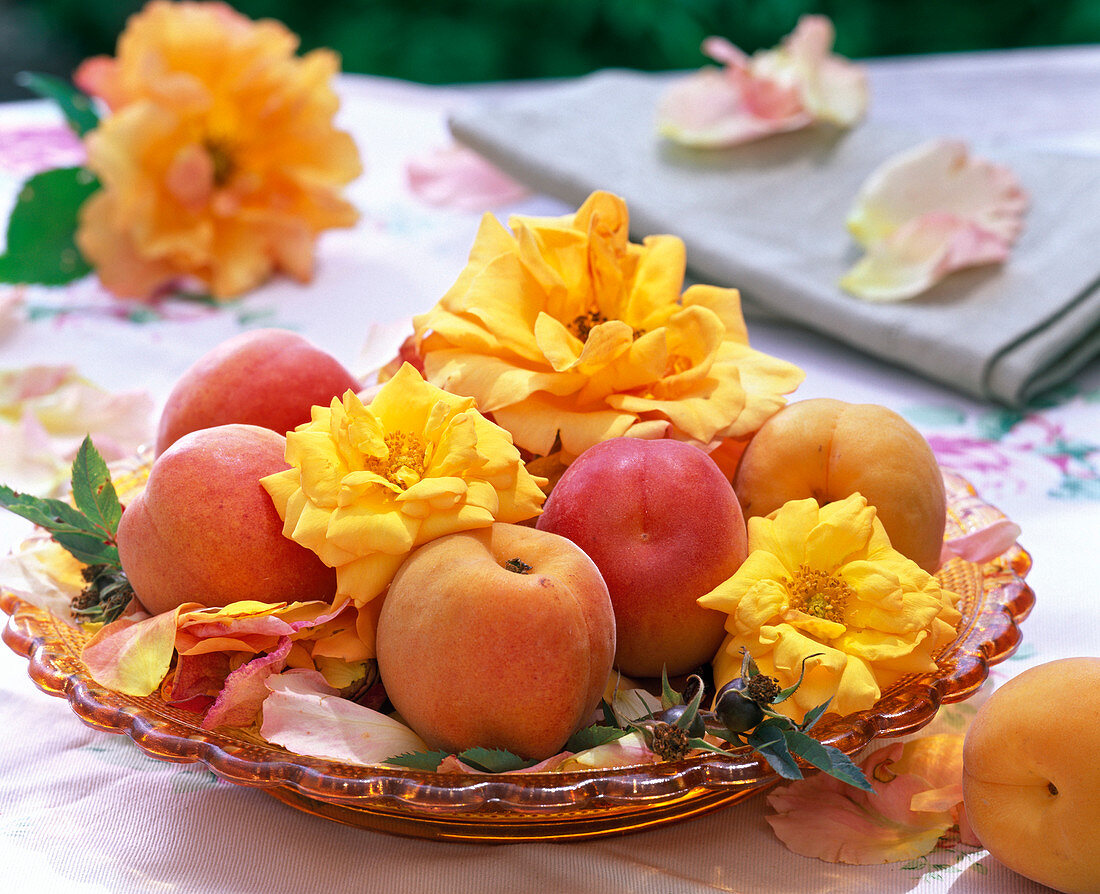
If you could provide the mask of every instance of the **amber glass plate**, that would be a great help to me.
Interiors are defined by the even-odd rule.
[[[202,730],[199,715],[172,708],[156,697],[134,698],[104,688],[91,679],[79,656],[87,636],[62,620],[7,593],[0,605],[11,617],[2,638],[14,651],[28,657],[30,678],[45,692],[66,699],[83,722],[103,731],[127,734],[146,753],[169,762],[201,762],[232,783],[258,787],[297,809],[352,825],[419,837],[481,842],[579,839],[635,831],[689,818],[741,800],[778,781],[764,760],[751,752],[705,755],[645,767],[565,773],[447,774],[383,767],[361,767],[297,755],[231,729]],[[962,701],[982,686],[990,665],[1008,657],[1020,643],[1019,625],[1034,604],[1034,595],[1024,581],[1032,560],[1018,544],[984,566],[953,558],[937,574],[943,584],[960,594],[963,619],[957,639],[938,656],[936,672],[903,678],[871,710],[841,718],[826,718],[814,729],[817,737],[853,756],[874,738],[907,734],[930,722],[942,703]],[[980,500],[966,480],[945,471],[949,500],[948,537],[976,531],[1004,516]]]

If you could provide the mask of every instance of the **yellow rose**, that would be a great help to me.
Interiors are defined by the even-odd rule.
[[[763,673],[776,677],[784,688],[797,682],[804,658],[819,653],[807,661],[805,678],[795,695],[776,707],[800,721],[806,712],[831,698],[830,711],[844,715],[872,707],[884,690],[906,674],[933,671],[937,653],[954,639],[961,616],[955,606],[957,595],[940,587],[939,581],[893,548],[873,506],[859,493],[819,508],[812,498],[789,502],[768,517],[749,518],[749,556],[733,576],[697,600],[701,605],[727,613],[726,638],[713,661],[715,682],[718,687],[740,675],[742,646],[751,653]]]
[[[284,533],[337,569],[337,602],[348,597],[361,606],[382,594],[405,557],[416,547],[442,535],[491,525],[495,521],[516,523],[539,514],[544,497],[538,481],[527,472],[508,433],[477,412],[472,399],[449,394],[425,382],[411,365],[405,364],[366,407],[351,390],[327,407],[313,407],[312,421],[287,434],[286,460],[293,468],[261,479],[284,522]]]
[[[480,409],[513,434],[517,446],[539,457],[561,450],[567,460],[600,441],[617,436],[672,437],[712,448],[723,439],[748,436],[785,403],[784,396],[800,384],[804,374],[796,367],[750,348],[737,290],[695,284],[682,293],[686,250],[680,238],[654,235],[639,245],[628,241],[628,212],[621,198],[598,191],[570,218],[513,218],[510,233],[489,214],[483,220],[466,267],[448,293],[428,312],[414,318],[416,347],[428,380],[448,391],[474,397]]]
[[[172,3],[155,0],[130,20],[119,41],[117,58],[95,57],[82,65],[74,79],[83,90],[103,99],[113,110],[87,138],[88,165],[103,185],[82,207],[76,242],[106,287],[120,296],[146,298],[181,278],[197,278],[218,299],[238,296],[279,270],[305,282],[312,277],[314,242],[323,229],[351,226],[358,218],[355,209],[339,196],[339,189],[362,173],[358,152],[350,136],[332,126],[338,102],[330,83],[340,66],[336,55],[321,49],[296,58],[297,38],[277,21],[251,21],[222,3]]]

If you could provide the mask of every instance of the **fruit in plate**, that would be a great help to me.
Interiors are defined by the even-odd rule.
[[[386,593],[377,626],[377,665],[387,694],[399,714],[432,747],[456,753],[471,747],[502,748],[529,759],[544,759],[561,751],[569,736],[587,721],[599,703],[611,668],[615,645],[614,618],[607,589],[595,565],[578,547],[561,537],[520,525],[497,523],[489,527],[442,536],[416,549],[401,566]]]
[[[158,455],[181,436],[192,431],[224,424],[238,423],[262,426],[282,435],[310,419],[312,405],[327,406],[333,397],[342,395],[349,389],[359,391],[360,382],[334,358],[297,333],[286,330],[268,328],[246,332],[225,340],[203,355],[177,380],[167,399],[160,419],[155,449]]]
[[[282,521],[259,479],[288,467],[283,459],[286,438],[266,428],[234,424],[205,429],[184,435],[154,461],[144,490],[125,506],[116,535],[121,564],[140,602],[154,615],[188,601],[216,607],[245,599],[267,602],[331,600],[336,590],[335,571],[321,563],[315,554],[282,535]]]
[[[893,410],[874,404],[853,404],[824,397],[791,403],[769,418],[753,436],[739,463],[733,483],[746,517],[766,516],[791,500],[813,497],[820,504],[840,500],[858,491],[875,507],[893,547],[931,574],[939,567],[946,519],[945,483],[933,452],[921,434]]]
[[[725,614],[699,606],[695,600],[732,575],[747,556],[747,533],[742,511],[729,481],[703,450],[681,441],[613,438],[587,449],[569,466],[551,492],[536,528],[563,535],[581,547],[593,560],[605,579],[615,611],[617,630],[616,667],[625,675],[647,677],[683,674],[711,660],[723,640]]]
[[[963,752],[963,797],[967,818],[981,844],[998,860],[1016,872],[1053,889],[1071,894],[1100,892],[1100,761],[1095,744],[1100,736],[1100,656],[1057,659],[1024,671],[994,691],[976,714],[966,734]]]

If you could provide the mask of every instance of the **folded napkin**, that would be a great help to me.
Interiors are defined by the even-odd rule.
[[[1008,263],[956,272],[928,292],[900,304],[870,304],[843,292],[836,283],[863,252],[846,233],[845,218],[862,181],[885,159],[920,142],[923,138],[867,122],[846,133],[817,127],[723,150],[694,150],[660,139],[655,128],[655,107],[668,76],[608,70],[565,84],[453,114],[449,122],[453,136],[535,190],[577,205],[596,188],[622,195],[630,208],[633,239],[664,232],[684,239],[690,276],[699,281],[740,288],[746,306],[823,332],[864,351],[980,398],[1017,406],[1069,378],[1100,353],[1100,159],[1028,150],[1006,144],[970,146],[975,153],[1012,168],[1032,198],[1023,232]]]

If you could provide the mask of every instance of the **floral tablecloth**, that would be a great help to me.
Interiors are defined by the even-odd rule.
[[[104,892],[523,891],[742,892],[1030,892],[1044,889],[1005,870],[983,850],[955,844],[916,861],[872,867],[833,865],[791,854],[763,820],[768,808],[759,797],[706,817],[644,833],[583,843],[479,846],[411,840],[350,828],[294,811],[259,791],[227,784],[202,766],[161,763],[146,756],[127,739],[84,727],[64,702],[35,690],[21,657],[0,649],[0,864],[18,892]],[[448,142],[446,111],[500,90],[538,90],[537,84],[460,91],[346,76],[341,120],[358,141],[368,170],[348,194],[364,214],[357,229],[323,237],[317,276],[308,288],[280,280],[232,304],[218,306],[178,300],[146,305],[118,302],[89,280],[54,290],[0,286],[0,481],[26,487],[53,484],[65,468],[59,457],[80,439],[58,419],[103,431],[120,452],[149,435],[160,403],[177,376],[203,351],[243,328],[277,326],[299,330],[359,373],[367,373],[399,343],[407,317],[432,305],[461,270],[478,222],[477,211],[427,204],[408,188],[406,165]],[[803,366],[808,376],[796,395],[882,403],[900,412],[927,436],[942,464],[965,474],[985,498],[1019,523],[1035,565],[1027,579],[1039,598],[1016,654],[993,670],[994,685],[1035,664],[1070,655],[1097,655],[1094,561],[1100,533],[1100,365],[1096,364],[1027,412],[975,402],[808,332],[766,321],[749,321],[755,346]],[[1071,49],[871,62],[873,117],[949,137],[1011,139],[1070,153],[1100,154],[1100,48]],[[7,207],[24,177],[42,167],[80,162],[80,149],[50,107],[29,102],[0,107],[0,207]],[[529,195],[493,209],[494,213],[563,213],[567,208],[548,198]],[[0,520],[3,547],[17,542],[28,526],[6,513]]]

